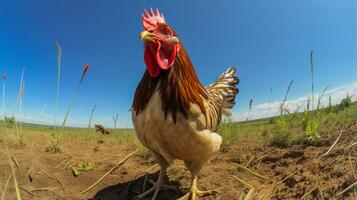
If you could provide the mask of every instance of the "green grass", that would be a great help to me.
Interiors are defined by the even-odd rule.
[[[305,118],[306,112],[302,112],[298,113],[294,113],[268,118],[250,121],[234,122],[230,119],[225,120],[220,127],[218,132],[222,135],[225,144],[229,144],[240,137],[254,135],[260,136],[261,140],[267,145],[273,146],[286,147],[301,142],[304,138],[308,138],[303,127],[303,119]],[[325,127],[336,125],[341,125],[352,122],[357,120],[357,102],[352,102],[348,107],[341,110],[339,105],[332,106],[331,108],[326,108],[310,111],[311,116],[319,113],[320,119],[318,127],[308,127],[309,131],[315,131],[311,129],[319,130]],[[315,126],[317,125],[311,124],[310,126]]]

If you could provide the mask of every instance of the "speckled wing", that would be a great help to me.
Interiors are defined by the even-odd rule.
[[[206,87],[206,90],[209,95],[208,105],[207,110],[207,128],[212,129],[210,130],[215,131],[220,123],[222,118],[222,114],[228,116],[232,115],[230,111],[235,104],[235,97],[239,91],[236,86],[239,82],[239,78],[236,75],[236,68],[231,66],[226,72],[222,73],[216,81],[210,85]]]

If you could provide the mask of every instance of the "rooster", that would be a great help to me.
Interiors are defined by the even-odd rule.
[[[202,191],[197,188],[197,181],[200,170],[218,153],[223,138],[216,132],[223,115],[230,116],[230,109],[235,105],[235,98],[238,90],[235,86],[239,83],[234,66],[225,72],[212,84],[206,87],[200,83],[190,59],[180,39],[174,30],[167,24],[163,15],[157,8],[155,13],[152,9],[142,15],[143,30],[140,35],[140,39],[145,43],[144,59],[146,70],[136,90],[132,107],[132,119],[138,139],[152,154],[158,162],[161,168],[157,182],[149,190],[136,197],[141,200],[153,192],[152,200],[156,199],[159,191],[165,186],[166,170],[175,159],[183,160],[192,176],[192,182],[189,192],[180,199],[194,199],[198,197],[218,193],[214,190]]]

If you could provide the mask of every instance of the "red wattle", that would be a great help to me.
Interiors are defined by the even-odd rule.
[[[149,47],[151,46],[146,46],[144,54],[144,60],[147,67],[147,69],[151,77],[156,77],[160,74],[160,70],[155,61],[153,58],[154,58],[153,52],[153,48]]]

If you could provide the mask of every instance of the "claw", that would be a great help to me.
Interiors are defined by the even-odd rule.
[[[180,198],[177,200],[197,200],[197,197],[202,197],[212,195],[213,195],[220,193],[216,190],[213,190],[203,191],[196,189],[191,189],[191,191],[190,191]]]
[[[197,177],[194,177],[192,181],[192,184],[189,192],[188,192],[182,197],[177,200],[197,200],[197,197],[201,197],[210,195],[214,195],[220,192],[216,191],[218,190],[214,190],[202,191],[197,188]]]

